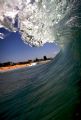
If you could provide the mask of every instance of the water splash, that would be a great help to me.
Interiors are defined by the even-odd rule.
[[[31,68],[32,67],[28,68],[1,73],[0,88],[0,118],[6,120],[10,120],[14,119],[21,120],[19,119],[26,120],[24,119],[31,120],[80,120],[81,114],[81,58],[81,6],[80,2],[81,0],[49,0],[13,0],[13,2],[10,0],[4,0],[4,3],[2,0],[2,4],[0,8],[6,4],[8,8],[7,2],[11,7],[5,10],[4,14],[0,12],[0,18],[1,24],[0,26],[3,26],[9,30],[14,31],[19,30],[23,39],[25,43],[33,44],[38,46],[43,44],[48,41],[49,42],[57,42],[64,47],[65,45],[65,48],[61,50],[57,56],[48,64],[35,66]],[[17,14],[13,14],[13,18],[10,14],[6,14],[6,13],[14,11],[15,9]],[[16,19],[17,21],[18,19],[18,27],[14,24]],[[35,28],[36,26],[37,24],[37,28]],[[6,18],[7,20],[4,19]]]
[[[16,0],[10,1],[12,0],[0,0],[0,27],[3,27],[10,31],[17,32],[15,31],[19,31],[21,35],[21,37],[25,43],[32,45],[38,46],[42,45],[47,42],[55,42],[55,41],[59,42],[59,36],[57,41],[57,38],[58,34],[57,30],[59,23],[65,19],[67,15],[71,16],[62,24],[64,25],[70,27],[76,24],[74,23],[77,22],[77,16],[73,16],[72,18],[70,13],[72,9],[75,10],[74,6],[77,1],[78,0],[49,0]],[[17,23],[16,25],[14,24]],[[79,5],[79,2],[78,3]],[[77,25],[78,27],[78,24]]]

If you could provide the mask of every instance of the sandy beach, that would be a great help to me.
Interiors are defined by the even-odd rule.
[[[25,67],[30,66],[32,65],[30,64],[25,64],[21,65],[16,65],[3,67],[0,67],[0,72],[4,72],[10,70],[12,70]]]
[[[8,66],[2,67],[0,67],[0,72],[4,72],[16,69],[21,68],[28,67],[29,66],[33,66],[37,64],[44,64],[49,62],[51,60],[45,60],[47,61],[42,61],[34,63],[26,64],[20,64],[22,65],[19,64],[11,66],[13,65],[9,66],[11,65]]]

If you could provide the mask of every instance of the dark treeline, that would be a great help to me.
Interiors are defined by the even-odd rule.
[[[42,58],[40,59],[36,58],[35,60],[31,60],[19,62],[16,63],[9,61],[10,62],[0,63],[0,67],[3,67],[16,65],[29,64],[33,63],[34,62],[38,62],[48,60],[52,60],[54,58],[48,58],[45,56],[44,55],[42,60]]]

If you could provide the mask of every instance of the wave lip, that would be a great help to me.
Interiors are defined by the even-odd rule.
[[[11,1],[9,0],[3,1],[1,0],[0,3],[0,27],[3,27],[8,30],[14,32],[19,31],[24,42],[32,45],[39,46],[45,44],[47,42],[51,42],[58,41],[59,43],[59,39],[57,39],[58,31],[57,33],[56,29],[60,22],[61,21],[68,15],[73,7],[73,6],[75,2],[74,0],[73,1],[61,0],[62,1],[54,0],[50,1],[42,0],[37,1],[29,0],[31,1],[25,0],[26,1],[20,0],[16,0]],[[68,23],[66,20],[66,25],[69,24],[69,21],[74,20],[70,19],[72,20],[69,19]],[[17,25],[14,24],[18,23],[17,24]]]

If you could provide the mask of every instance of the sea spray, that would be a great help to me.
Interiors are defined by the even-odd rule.
[[[54,34],[49,33],[55,37],[55,40],[62,48],[58,55],[54,58],[54,60],[48,63],[48,64],[35,66],[30,68],[26,68],[12,71],[9,71],[4,73],[0,73],[1,80],[0,81],[0,119],[3,120],[14,120],[12,119],[21,120],[80,120],[81,108],[81,91],[80,93],[81,87],[81,80],[80,82],[81,76],[81,21],[81,7],[80,0],[68,0],[70,1],[64,0],[56,0],[52,0],[50,2],[45,0],[36,1],[34,2],[36,3],[32,5],[36,5],[35,13],[36,11],[37,10],[41,10],[43,4],[45,9],[49,7],[48,11],[57,6],[57,10],[61,10],[62,7],[62,14],[60,13],[62,16],[59,15],[58,21],[56,15],[54,20],[53,20],[55,28],[51,29],[54,30]],[[27,36],[30,30],[31,32],[31,28],[26,31],[25,26],[25,22],[20,21],[22,26],[20,29],[20,33],[21,32],[24,37],[25,42],[39,46],[39,42],[41,44],[40,45],[48,41],[43,41],[43,38],[41,43],[39,39],[37,40],[39,41],[34,41],[31,36]],[[37,29],[40,30],[44,29],[43,23],[42,25],[41,23],[41,27]],[[54,16],[52,11],[50,11],[50,18],[52,15]],[[28,2],[26,5],[32,6]],[[23,9],[23,8],[24,7],[21,7],[16,10],[21,9]],[[51,2],[52,2],[56,3],[55,4],[51,4]],[[31,78],[26,77],[31,75]],[[51,24],[51,21],[49,21],[49,24]],[[21,17],[21,18],[23,19],[21,20],[26,19]],[[43,36],[40,35],[42,39]],[[26,9],[28,8],[24,8],[25,11],[25,9],[28,10]],[[35,20],[39,20],[38,18]],[[47,19],[45,19],[46,21],[47,23]],[[25,39],[28,37],[29,39]],[[39,9],[37,7],[38,5]],[[30,19],[30,14],[29,17]],[[31,18],[32,19],[35,17]],[[32,21],[35,22],[37,21]]]

